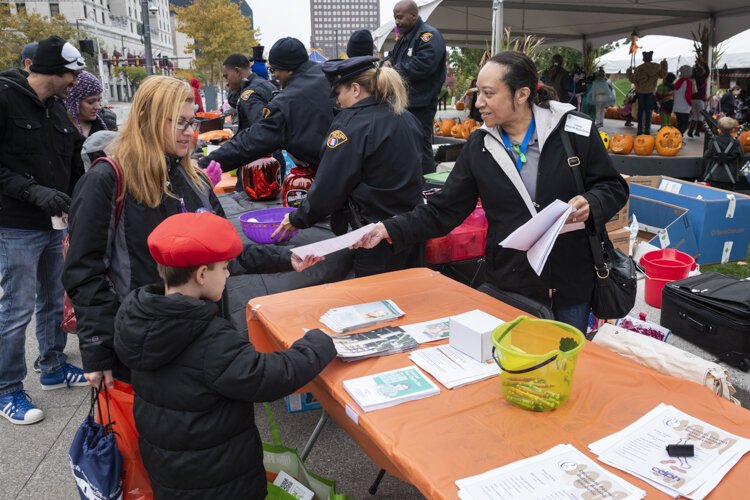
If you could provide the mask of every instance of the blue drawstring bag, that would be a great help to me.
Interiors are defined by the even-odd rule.
[[[99,390],[91,388],[91,404],[89,413],[78,429],[74,437],[69,450],[69,462],[80,496],[82,500],[116,500],[122,498],[122,478],[123,460],[116,443],[108,408],[108,417],[106,426],[96,422],[93,409],[98,408],[100,421],[104,422],[101,406],[96,405],[98,394],[102,387],[106,396],[107,390],[106,386],[102,385]]]

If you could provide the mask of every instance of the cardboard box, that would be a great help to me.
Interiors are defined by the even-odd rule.
[[[612,243],[615,248],[620,250],[626,255],[631,255],[630,242],[630,233],[629,229],[625,228],[621,228],[613,231],[608,231],[608,235]]]
[[[688,211],[684,208],[641,196],[631,194],[630,201],[630,213],[636,217],[639,225],[639,233],[636,240],[646,241],[658,248],[675,248],[695,258],[699,255],[698,246],[690,222],[687,216]]]
[[[311,392],[307,392],[305,393],[300,393],[294,394],[284,397],[284,400],[287,411],[290,413],[300,412],[315,409],[320,409],[322,406],[315,398]]]
[[[690,223],[697,246],[698,264],[706,264],[745,259],[750,241],[750,196],[664,176],[639,176],[630,178],[632,194],[656,200],[687,209],[687,217]]]
[[[491,333],[500,325],[505,322],[480,310],[474,310],[450,318],[450,331],[449,344],[456,349],[477,360],[484,362],[492,359],[492,350]]]
[[[607,232],[614,231],[622,228],[629,224],[629,200],[627,200],[624,206],[607,222],[605,227]],[[629,183],[630,176],[623,174],[620,175]]]

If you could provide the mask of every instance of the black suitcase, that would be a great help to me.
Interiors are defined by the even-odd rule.
[[[718,356],[720,360],[746,371],[750,368],[750,281],[709,272],[666,284],[663,290],[661,318],[661,325],[670,329],[672,333]]]

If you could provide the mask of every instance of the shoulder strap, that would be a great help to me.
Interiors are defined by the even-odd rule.
[[[100,163],[108,163],[112,168],[115,174],[116,180],[115,211],[115,227],[119,223],[124,205],[124,200],[125,196],[121,168],[117,161],[111,157],[102,157],[97,159],[92,163],[91,168]]]

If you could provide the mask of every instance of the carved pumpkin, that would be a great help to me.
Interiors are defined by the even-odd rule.
[[[606,132],[602,131],[599,132],[599,133],[605,148],[605,150],[609,150],[610,144],[610,140],[609,136]]]
[[[613,134],[610,141],[610,149],[613,153],[617,154],[621,154],[628,155],[632,149],[633,145],[633,138],[632,134],[628,133],[622,134]]]
[[[450,136],[454,138],[460,138],[462,137],[462,133],[463,125],[459,123],[460,124],[456,124],[451,127]]]
[[[676,127],[666,126],[661,128],[657,134],[655,142],[655,146],[658,154],[662,156],[676,156],[681,148],[682,144],[682,134]]]
[[[655,141],[654,137],[649,134],[642,134],[636,136],[633,145],[634,152],[638,155],[643,156],[647,156],[652,154],[654,147]]]
[[[750,153],[750,131],[742,131],[737,138],[740,143],[742,146],[745,153]]]
[[[438,135],[446,137],[451,137],[451,131],[453,127],[457,123],[452,119],[446,119],[440,122],[440,126]]]
[[[459,111],[460,111],[464,110],[465,106],[465,102],[464,104],[463,100],[460,100],[455,103],[455,109]]]
[[[476,120],[472,118],[468,118],[463,122],[467,127],[471,128],[475,127],[477,124]]]

